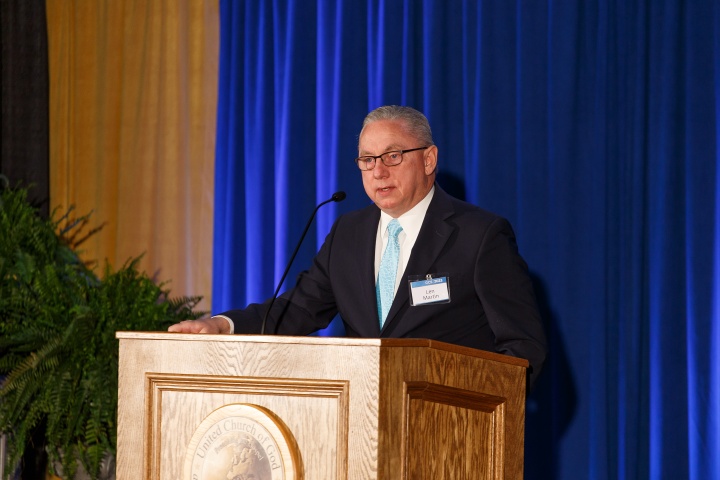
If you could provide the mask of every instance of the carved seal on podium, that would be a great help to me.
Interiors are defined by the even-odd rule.
[[[202,421],[193,434],[186,452],[184,468],[184,480],[203,480],[216,479],[239,480],[301,480],[303,476],[301,457],[296,442],[289,429],[280,418],[271,411],[259,405],[247,404],[229,404],[215,410]]]

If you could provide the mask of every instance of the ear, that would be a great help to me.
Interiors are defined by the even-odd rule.
[[[437,168],[438,156],[438,148],[434,145],[425,150],[423,161],[424,159],[424,164],[425,174],[428,176],[434,174]]]

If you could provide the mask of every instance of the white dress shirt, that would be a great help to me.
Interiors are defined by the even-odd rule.
[[[400,284],[411,253],[416,241],[426,213],[434,194],[434,185],[426,196],[416,205],[410,210],[397,218],[403,229],[399,234],[398,239],[400,246],[400,256],[395,285],[395,294]],[[381,214],[376,239],[374,272],[376,281],[382,256],[388,242],[388,234],[387,227],[389,222],[394,218],[382,211]]]

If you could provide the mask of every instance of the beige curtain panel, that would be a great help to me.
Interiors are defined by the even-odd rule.
[[[219,35],[218,0],[77,0],[47,0],[50,84],[50,194],[52,206],[64,209],[73,204],[79,214],[93,211],[91,226],[106,225],[81,246],[85,260],[97,260],[101,268],[106,258],[115,269],[130,259],[144,254],[140,268],[167,284],[173,295],[204,295],[203,309],[210,309],[212,256],[214,163]]]

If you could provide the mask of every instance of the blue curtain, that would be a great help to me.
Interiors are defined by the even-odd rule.
[[[221,46],[216,177],[213,311],[217,312],[270,297],[313,207],[339,189],[349,193],[346,202],[324,206],[289,275],[286,285],[308,264],[338,214],[368,204],[353,160],[361,121],[369,110],[383,104],[410,104],[428,115],[440,153],[441,185],[455,195],[507,217],[515,227],[521,252],[531,266],[552,348],[547,365],[527,405],[526,478],[720,479],[720,46],[720,6],[715,0],[598,0],[513,2],[506,0],[274,0],[221,1]],[[329,333],[342,334],[335,324]]]

